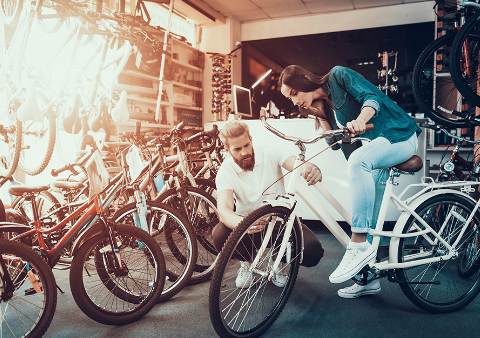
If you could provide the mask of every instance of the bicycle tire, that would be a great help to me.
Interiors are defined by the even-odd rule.
[[[56,139],[56,118],[54,113],[52,110],[48,109],[44,116],[44,120],[40,122],[28,121],[23,123],[22,127],[24,148],[19,159],[19,167],[22,171],[31,176],[35,176],[43,172],[51,160],[55,145]],[[48,102],[47,98],[39,95],[44,105]]]
[[[203,190],[214,198],[216,202],[217,196],[216,185],[215,181],[211,179],[201,178],[195,178],[195,182],[197,185],[197,187]]]
[[[162,293],[157,302],[164,301],[172,297],[182,290],[189,280],[194,271],[194,267],[197,260],[197,243],[193,229],[186,219],[176,210],[162,203],[147,201],[148,213],[147,220],[151,235],[161,247],[166,263],[166,273],[167,277]],[[136,226],[135,217],[137,210],[136,203],[130,203],[116,212],[113,218],[116,223],[128,224]]]
[[[17,260],[4,260],[7,270],[10,274],[15,286],[13,297],[7,301],[0,300],[0,335],[3,337],[42,337],[45,333],[50,325],[56,310],[57,300],[57,292],[55,279],[51,269],[41,256],[25,245],[17,242],[12,242],[0,239],[0,252],[11,257],[16,257],[20,258],[21,262]],[[41,287],[40,292],[35,292],[32,281],[25,270],[27,264]],[[0,277],[1,288],[3,291],[3,282]]]
[[[452,44],[451,61],[451,71],[452,79],[459,92],[470,102],[476,106],[480,106],[480,96],[477,92],[477,83],[480,74],[478,71],[479,61],[478,56],[480,49],[480,12],[478,12],[467,21],[458,32]],[[466,55],[469,59],[472,56],[469,61],[472,67],[471,70],[471,74],[467,74],[463,68],[464,60],[464,55],[462,51],[465,42],[465,47],[468,47]]]
[[[251,338],[260,336],[273,324],[283,309],[293,289],[298,274],[302,244],[301,226],[296,219],[294,222],[289,242],[291,244],[289,254],[283,258],[285,264],[283,270],[288,273],[284,286],[276,286],[266,278],[272,269],[272,263],[282,240],[286,221],[291,214],[289,209],[279,206],[273,207],[268,204],[257,209],[244,218],[230,235],[225,243],[219,256],[209,289],[209,307],[210,319],[217,334],[223,338]],[[251,225],[265,217],[275,217],[275,230],[272,235],[270,243],[261,257],[249,284],[239,288],[236,283],[237,270],[241,260],[254,260],[261,242],[257,243],[253,239],[253,244],[250,250],[242,241]]]
[[[450,75],[450,65],[449,60],[445,56],[449,54],[451,50],[453,41],[457,32],[453,32],[437,39],[430,43],[422,52],[418,58],[415,65],[412,78],[412,89],[415,101],[425,114],[434,121],[439,124],[449,128],[463,128],[468,127],[468,122],[462,118],[453,116],[450,118],[441,109],[456,110],[460,100]],[[443,71],[435,76],[434,67],[437,59],[441,54],[444,59],[441,65]],[[435,107],[432,105],[435,101]]]
[[[166,204],[182,212],[184,217],[188,220],[193,227],[198,244],[198,249],[197,262],[195,266],[195,270],[188,283],[189,284],[195,284],[203,282],[210,279],[213,273],[218,252],[213,244],[212,231],[219,221],[218,213],[216,207],[216,202],[211,195],[199,188],[187,186],[185,188],[188,198],[185,204],[181,201],[176,188],[170,188],[158,196],[155,200]]]
[[[0,176],[8,177],[13,175],[17,168],[22,147],[22,124],[16,117],[16,110],[17,108],[14,103],[10,101],[12,95],[11,88],[7,83],[3,83],[0,87],[0,123],[3,127],[2,131],[0,134]]]
[[[57,14],[57,6],[56,2],[52,1],[44,1],[42,5],[41,10],[37,14],[37,23],[42,30],[47,33],[50,34],[56,33],[65,22],[66,18],[60,16],[54,17],[55,14]],[[48,15],[48,17],[41,17],[41,14]]]
[[[9,26],[17,26],[19,19],[21,11],[22,13],[23,4],[23,0],[2,0],[0,7],[0,15],[2,18],[3,23]]]
[[[469,276],[461,276],[458,271],[458,267],[461,262],[459,258],[455,256],[448,260],[401,269],[396,269],[396,273],[401,289],[410,301],[423,310],[434,313],[445,313],[455,311],[465,306],[475,298],[480,290],[480,270]],[[466,220],[476,204],[470,199],[456,194],[442,194],[429,199],[416,208],[415,212],[427,222],[448,244],[453,244]],[[412,261],[416,258],[410,255],[416,255],[422,258],[429,258],[445,254],[447,250],[430,234],[400,239],[398,256],[400,262]],[[467,229],[460,239],[456,249],[459,256],[474,238],[472,229],[478,228],[480,220],[480,214],[477,212]],[[403,229],[403,233],[422,230],[424,226],[418,223],[414,217],[410,216]],[[424,282],[432,284],[419,284],[414,282]],[[437,286],[434,282],[441,282]]]
[[[463,277],[467,278],[472,276],[480,270],[480,236],[479,229],[477,229],[473,240],[468,242],[465,249],[460,255],[459,258],[458,273]]]
[[[105,254],[111,251],[108,233],[106,233],[93,237],[83,244],[73,258],[70,270],[70,286],[74,300],[81,310],[92,319],[103,324],[114,325],[124,325],[137,320],[146,314],[156,303],[163,289],[165,278],[165,261],[161,250],[155,240],[143,230],[127,225],[116,224],[115,240],[119,243],[119,250],[124,268],[120,271],[115,271],[110,264],[104,267],[116,282],[113,288],[106,288],[112,284],[102,282],[99,277],[95,262],[91,262],[91,258],[95,256],[95,252],[99,250]],[[131,301],[126,301],[116,295],[117,290],[121,290],[133,294]]]

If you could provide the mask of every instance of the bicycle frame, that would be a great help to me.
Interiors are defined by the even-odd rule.
[[[422,183],[408,185],[397,197],[392,191],[394,184],[394,178],[399,176],[401,172],[395,168],[391,168],[389,178],[387,182],[375,229],[370,229],[369,234],[373,236],[373,249],[377,252],[381,236],[391,237],[389,248],[389,261],[370,263],[370,268],[378,271],[412,267],[419,265],[447,260],[457,254],[455,248],[476,212],[480,204],[465,193],[451,189],[480,184],[476,182],[458,182],[428,183],[426,178]],[[296,138],[285,136],[268,125],[262,117],[262,122],[267,129],[284,139],[295,141],[301,151],[295,160],[294,169],[291,173],[291,177],[284,196],[277,196],[275,200],[267,200],[263,202],[275,206],[282,206],[292,210],[286,225],[285,233],[278,254],[268,278],[270,280],[273,276],[286,250],[288,242],[296,215],[296,202],[295,193],[299,196],[345,248],[349,244],[350,238],[333,217],[311,191],[304,180],[300,178],[304,167],[296,168],[304,162],[305,148],[304,143],[315,143],[319,138],[314,141],[303,141]],[[418,206],[429,198],[443,193],[458,194],[462,195],[477,203],[454,243],[451,245],[444,241],[415,211]],[[432,258],[421,258],[421,254],[415,254],[404,256],[405,262],[398,262],[398,249],[400,238],[423,236],[429,233],[448,250],[446,254]],[[331,194],[318,182],[313,186],[334,208],[345,220],[348,224],[352,226],[352,217]],[[393,231],[382,231],[390,199],[402,214],[395,224]],[[268,225],[264,240],[254,261],[251,265],[251,271],[255,271],[260,259],[272,236],[275,219],[273,218]],[[426,229],[405,234],[402,233],[405,224],[411,215]],[[410,198],[402,200],[402,196],[411,188],[420,186],[424,188]],[[451,211],[439,232],[441,233],[443,228],[452,215]]]

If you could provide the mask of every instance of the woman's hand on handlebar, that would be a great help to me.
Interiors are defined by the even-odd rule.
[[[352,137],[363,134],[367,130],[366,126],[366,122],[362,120],[353,120],[349,122],[347,122],[346,126],[347,128],[350,132]]]

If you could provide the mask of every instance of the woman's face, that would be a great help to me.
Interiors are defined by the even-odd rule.
[[[293,89],[287,85],[286,84],[282,84],[281,88],[281,92],[285,97],[289,99],[296,105],[306,109],[310,107],[312,103],[313,99],[313,92],[300,92]]]

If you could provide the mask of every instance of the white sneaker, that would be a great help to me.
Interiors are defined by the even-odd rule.
[[[379,293],[381,290],[381,288],[379,280],[375,280],[370,283],[366,285],[353,284],[352,286],[341,289],[337,292],[340,297],[345,298],[356,298],[364,295],[373,294]]]
[[[241,261],[241,266],[237,273],[236,283],[236,287],[239,288],[247,288],[254,284],[255,284],[253,276],[253,272],[249,271],[250,265],[248,262]]]
[[[370,262],[375,259],[376,255],[376,251],[374,251],[372,246],[368,243],[368,248],[365,250],[361,250],[353,248],[349,246],[339,265],[333,273],[329,277],[330,283],[341,283],[346,281],[350,279],[356,275],[362,268]]]
[[[279,266],[278,266],[277,270],[273,276],[271,280],[271,281],[275,286],[280,287],[284,287],[286,283],[287,279],[287,274],[285,270],[285,264],[284,264],[280,262]]]

